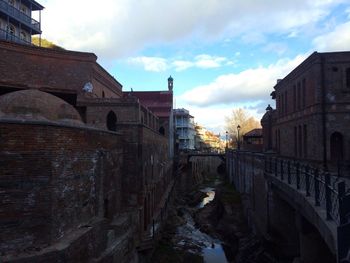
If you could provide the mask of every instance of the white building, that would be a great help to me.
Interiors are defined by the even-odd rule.
[[[176,131],[179,142],[179,149],[182,150],[193,150],[195,149],[194,144],[195,132],[193,116],[190,115],[188,110],[181,108],[183,109],[174,109],[174,115]]]

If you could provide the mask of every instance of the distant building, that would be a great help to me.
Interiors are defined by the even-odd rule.
[[[306,160],[322,164],[330,168],[340,166],[344,168],[349,167],[350,155],[350,127],[349,123],[350,119],[350,52],[340,52],[322,53],[314,52],[304,61],[285,77],[277,82],[271,95],[276,101],[276,109],[268,108],[261,121],[263,127],[264,145],[264,150],[272,150],[283,156]]]
[[[195,136],[195,132],[194,125],[193,116],[190,115],[188,110],[181,108],[183,109],[175,109],[174,112],[175,123],[176,133],[178,137],[179,143],[179,149],[182,150],[194,150],[195,148],[195,141],[194,143]]]
[[[262,151],[263,145],[263,141],[262,130],[261,128],[257,128],[248,132],[243,135],[243,148],[244,150],[255,151]]]
[[[218,135],[217,135],[210,131],[206,130],[203,126],[196,124],[195,127],[196,134],[195,137],[195,149],[202,152],[221,152],[224,148],[224,144],[220,138],[220,134]]]
[[[33,0],[0,0],[0,39],[23,44],[27,44],[31,45],[32,35],[42,34],[41,27],[41,11],[44,7],[35,1]],[[39,22],[32,18],[32,11],[39,11]]]

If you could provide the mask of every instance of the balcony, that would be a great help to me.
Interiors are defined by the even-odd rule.
[[[41,33],[40,24],[39,22],[27,15],[18,9],[14,7],[5,1],[4,0],[0,0],[0,11],[2,11],[9,16],[18,21],[26,25],[33,30],[35,31],[33,32],[39,34]]]
[[[21,38],[10,33],[2,29],[0,29],[0,38],[1,40],[5,40],[21,44],[32,45],[32,43],[27,40],[21,39]]]

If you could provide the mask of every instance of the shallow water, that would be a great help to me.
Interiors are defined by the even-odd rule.
[[[177,241],[177,246],[184,248],[188,251],[192,253],[201,254],[203,257],[205,263],[228,263],[223,249],[221,245],[221,241],[213,238],[199,230],[195,225],[194,221],[192,217],[188,211],[184,210],[184,214],[183,216],[187,223],[178,227],[175,237]],[[215,196],[215,188],[207,188],[200,190],[208,195],[204,198],[196,208],[198,209],[202,208],[213,200]]]

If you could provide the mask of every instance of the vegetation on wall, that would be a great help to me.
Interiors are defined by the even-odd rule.
[[[42,38],[41,39],[41,47],[54,49],[59,50],[63,50],[65,49],[61,47],[46,39]],[[34,44],[36,46],[40,46],[40,38],[38,37],[32,37],[32,44]]]

